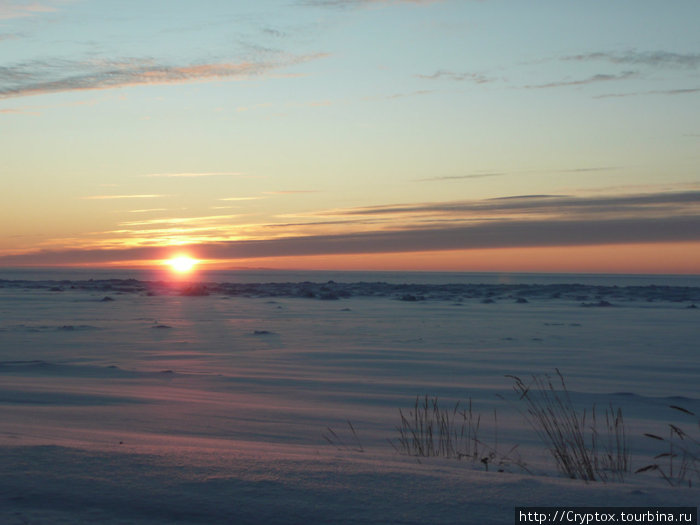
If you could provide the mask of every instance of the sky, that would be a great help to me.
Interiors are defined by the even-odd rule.
[[[0,266],[152,266],[183,253],[212,268],[266,267],[270,268],[658,273],[700,274],[700,2],[632,0],[582,2],[471,0],[150,0],[0,0]]]

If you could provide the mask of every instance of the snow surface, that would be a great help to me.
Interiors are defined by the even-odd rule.
[[[629,435],[633,470],[648,464],[663,449],[643,433],[667,434],[671,422],[698,436],[698,421],[668,406],[677,405],[700,415],[700,359],[698,355],[700,287],[690,286],[543,283],[413,284],[370,282],[175,283],[129,279],[79,280],[0,280],[0,523],[286,523],[512,523],[515,506],[698,506],[699,488],[671,487],[654,472],[628,474],[624,482],[586,482],[564,478],[524,417],[507,374],[524,378],[561,369],[576,407],[622,407]],[[417,395],[438,396],[442,406],[469,399],[482,418],[479,438],[505,460],[487,471],[479,461],[405,456],[395,450],[400,409],[410,411]]]

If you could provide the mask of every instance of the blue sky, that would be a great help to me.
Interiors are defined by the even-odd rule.
[[[337,243],[361,266],[360,256],[392,245],[391,253],[432,252],[463,250],[466,270],[471,249],[649,244],[691,243],[689,272],[697,265],[700,209],[700,38],[696,27],[700,9],[698,1],[538,2],[446,0],[422,1],[298,0],[244,2],[180,1],[0,0],[0,139],[3,143],[2,180],[6,200],[0,212],[0,264],[131,262],[161,257],[164,247],[189,244],[197,256],[222,262],[253,258],[240,243],[267,243],[265,258],[338,254]],[[542,196],[537,206],[491,206],[513,196],[522,204],[532,196]],[[566,243],[544,226],[567,222]],[[444,244],[425,242],[432,231]],[[617,231],[612,237],[590,232]],[[620,210],[610,205],[624,199]]]

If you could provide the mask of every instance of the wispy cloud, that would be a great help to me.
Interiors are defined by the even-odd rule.
[[[228,176],[238,176],[245,175],[241,172],[181,172],[177,173],[154,173],[143,175],[146,177],[156,177],[179,178],[192,178],[205,177]]]
[[[88,200],[99,200],[122,199],[146,199],[161,198],[167,196],[160,194],[135,194],[133,195],[102,195],[86,196],[81,198]]]
[[[272,36],[276,38],[285,38],[289,36],[286,32],[272,27],[263,27],[262,29],[261,27],[261,32],[267,35]]]
[[[431,215],[449,216],[456,220],[480,220],[498,216],[508,219],[527,217],[528,219],[545,218],[571,218],[575,217],[579,220],[593,221],[623,217],[648,219],[681,214],[696,214],[700,217],[700,191],[688,191],[684,192],[668,192],[628,195],[582,197],[563,195],[530,195],[471,201],[434,202],[353,208],[323,212],[321,216],[371,216],[388,215],[403,216],[406,221],[408,216],[420,216]]]
[[[419,74],[415,76],[418,78],[432,80],[445,79],[455,81],[467,81],[479,84],[489,83],[495,80],[480,73],[464,72],[457,72],[446,70],[439,70],[430,75],[424,74]]]
[[[556,81],[543,84],[531,85],[523,86],[526,88],[533,89],[554,88],[561,87],[578,86],[597,83],[624,80],[632,78],[639,74],[635,71],[625,71],[617,74],[597,74],[581,79]]]
[[[36,110],[37,109],[32,109],[24,107],[17,108],[6,108],[0,109],[0,114],[21,114],[37,116],[41,114],[41,112]]]
[[[700,92],[700,88],[698,86],[693,88],[685,88],[662,90],[654,90],[647,93],[654,94],[675,95],[679,95],[692,94]]]
[[[315,54],[302,56],[285,56],[276,61],[265,62],[213,63],[205,63],[182,65],[168,65],[149,58],[128,58],[117,60],[78,61],[62,59],[29,61],[0,67],[0,98],[6,98],[78,90],[88,90],[107,89],[139,85],[160,84],[172,84],[202,81],[240,79],[261,75],[280,68],[321,58],[325,54]]]
[[[454,175],[427,177],[425,178],[413,179],[412,182],[454,181],[464,180],[468,180],[502,176],[519,173],[531,173],[531,171],[523,170],[524,171],[504,172],[482,172],[460,175]],[[610,171],[618,169],[620,167],[602,166],[597,167],[588,167],[570,168],[555,170],[547,170],[544,172],[559,173],[580,173],[606,171]],[[537,173],[542,173],[542,170],[538,170]]]
[[[165,208],[151,208],[149,209],[142,209],[128,210],[128,213],[146,213],[163,211],[167,211],[167,209]]]
[[[220,198],[217,200],[224,201],[240,201],[257,200],[265,198],[266,197],[258,196],[250,196],[246,197],[230,197]]]
[[[571,62],[605,62],[610,64],[642,68],[651,68],[657,71],[662,69],[673,70],[696,70],[700,65],[700,53],[679,53],[662,50],[648,51],[638,51],[633,49],[624,51],[602,51],[563,56],[559,60]],[[584,84],[614,80],[622,80],[638,76],[640,72],[628,70],[618,74],[602,74],[576,81],[566,81],[526,87],[535,88],[542,88]],[[663,89],[629,92],[609,93],[595,96],[596,99],[629,97],[645,95],[679,95],[694,94],[700,91],[696,85],[686,88]]]
[[[297,231],[304,228],[313,229],[323,228],[327,226],[333,226],[362,225],[375,224],[385,221],[382,219],[368,219],[362,218],[360,219],[348,219],[323,221],[301,222],[295,222],[270,224],[260,225],[261,229],[267,230],[293,228]]]
[[[0,19],[8,19],[28,17],[43,13],[53,12],[57,10],[55,6],[55,2],[32,2],[16,0],[4,0],[0,2]]]
[[[150,225],[173,224],[197,224],[218,223],[222,221],[227,221],[237,217],[240,215],[213,215],[211,216],[181,217],[176,217],[152,219],[137,221],[128,221],[120,223],[120,226],[141,226]]]
[[[384,98],[391,99],[397,99],[425,95],[435,92],[432,90],[417,90],[412,92],[404,93],[397,93],[389,95]]]
[[[409,92],[399,92],[386,95],[376,95],[366,96],[361,99],[365,101],[390,100],[393,100],[409,98],[426,95],[430,94],[435,93],[435,90],[417,90]]]
[[[557,171],[573,173],[589,172],[610,171],[620,169],[619,167],[611,166],[601,166],[597,167],[588,167],[572,168],[561,170],[557,170]]]
[[[594,97],[598,99],[611,98],[618,98],[651,95],[665,95],[669,96],[695,94],[700,92],[700,87],[695,87],[691,88],[682,88],[662,90],[653,90],[637,92],[601,94]]]
[[[516,195],[510,196],[498,197],[487,199],[483,202],[500,201],[516,201],[535,200],[546,199],[561,198],[565,198],[569,196],[565,195],[539,194],[529,194],[527,195]]]
[[[696,68],[700,66],[700,53],[678,53],[665,51],[661,50],[640,52],[635,50],[631,50],[624,52],[595,52],[562,57],[562,60],[569,61],[603,61],[615,64],[632,65],[656,67],[683,68]]]
[[[306,0],[301,2],[302,5],[324,7],[345,8],[378,5],[392,5],[401,4],[426,5],[440,2],[444,0]]]
[[[488,172],[484,173],[478,173],[461,175],[447,176],[439,176],[424,178],[417,179],[413,179],[413,182],[447,181],[466,180],[486,178],[492,177],[496,177],[506,175],[506,172]]]
[[[296,194],[300,194],[319,193],[319,190],[284,190],[280,191],[269,191],[263,192],[264,194],[269,195],[283,195]]]

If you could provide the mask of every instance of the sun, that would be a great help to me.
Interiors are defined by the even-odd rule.
[[[173,270],[178,273],[185,274],[191,272],[195,266],[199,261],[190,257],[186,255],[180,255],[167,260],[166,262]]]

